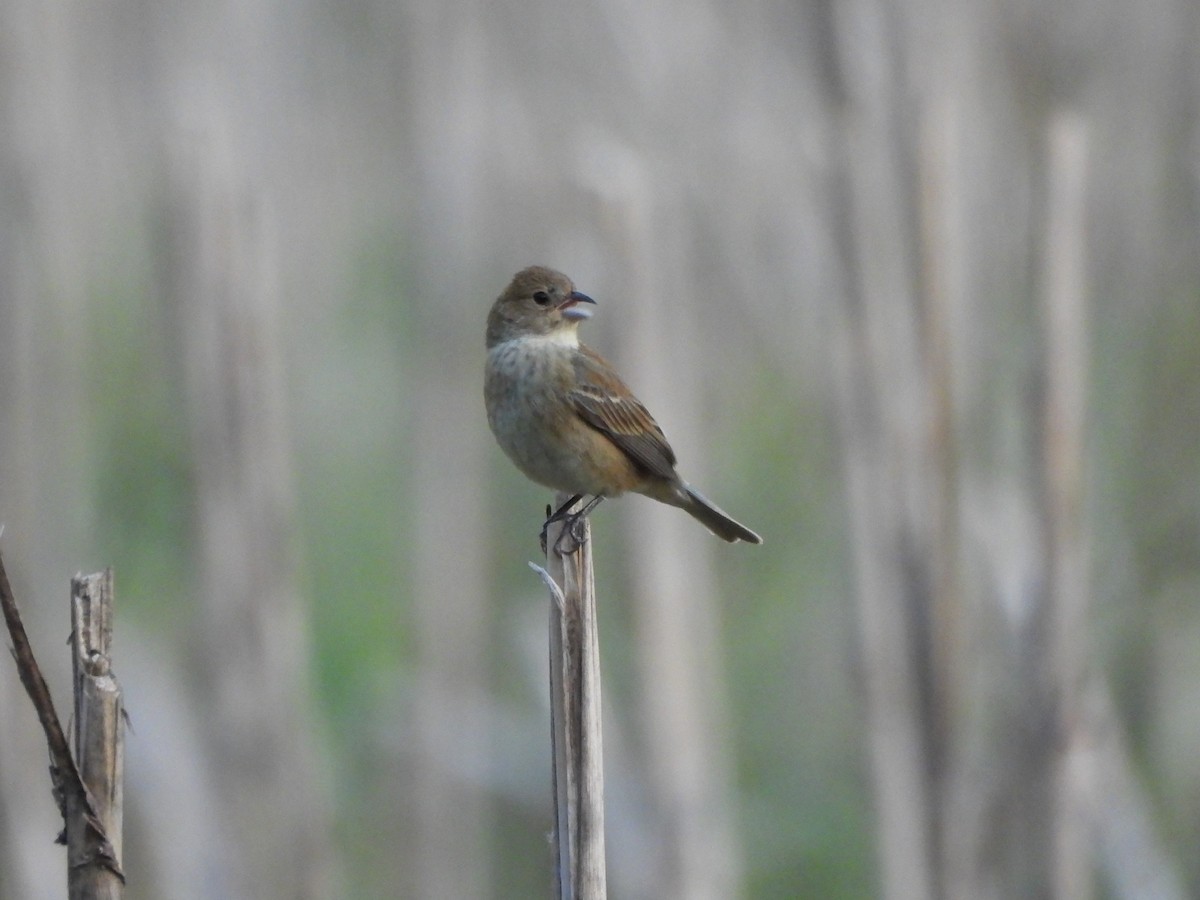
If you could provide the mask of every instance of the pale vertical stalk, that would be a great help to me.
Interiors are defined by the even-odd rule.
[[[1043,411],[1044,512],[1047,538],[1052,659],[1047,669],[1055,680],[1057,729],[1053,811],[1055,819],[1052,882],[1055,900],[1082,900],[1092,895],[1088,826],[1083,804],[1086,738],[1083,727],[1082,701],[1088,646],[1087,532],[1083,511],[1085,414],[1087,402],[1086,214],[1087,124],[1077,112],[1059,110],[1049,120],[1049,193],[1044,264],[1045,282],[1042,298],[1046,388]]]
[[[582,541],[575,551],[561,556],[554,548],[563,531],[562,523],[556,523],[548,530],[546,580],[552,596],[550,611],[550,676],[555,818],[555,881],[559,900],[602,900],[606,894],[601,683],[596,602],[590,539],[590,523],[581,524]],[[569,498],[561,493],[555,500],[556,509]]]
[[[973,780],[962,778],[964,717],[970,680],[965,673],[966,618],[960,485],[962,457],[956,409],[957,380],[954,362],[961,336],[958,317],[968,302],[967,253],[962,155],[963,105],[961,82],[965,78],[958,45],[962,39],[961,14],[949,7],[941,11],[946,46],[929,60],[931,95],[920,111],[916,161],[919,222],[920,293],[918,315],[927,406],[928,480],[925,485],[930,567],[928,697],[930,812],[937,818],[934,866],[945,897],[979,894],[978,875],[965,830],[958,827],[962,810],[977,802],[982,790]]]
[[[75,757],[79,774],[91,800],[95,818],[113,856],[113,865],[103,865],[87,858],[95,842],[87,833],[92,823],[67,823],[69,897],[73,900],[117,900],[124,896],[124,881],[119,873],[123,854],[124,709],[121,689],[113,673],[110,653],[113,630],[114,598],[112,569],[72,579],[72,644],[75,714]],[[85,865],[75,865],[74,860],[85,860]]]

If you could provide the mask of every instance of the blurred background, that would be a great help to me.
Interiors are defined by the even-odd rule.
[[[62,716],[69,709],[68,594],[72,574],[114,566],[117,589],[116,663],[134,728],[127,741],[125,869],[131,898],[542,897],[550,892],[550,769],[545,592],[530,569],[548,493],[524,481],[493,444],[482,409],[483,319],[514,271],[534,262],[561,268],[600,303],[584,339],[615,362],[667,431],[686,477],[767,539],[763,547],[723,545],[686,516],[637,497],[604,504],[593,517],[606,707],[608,882],[614,898],[1170,898],[1200,895],[1200,363],[1200,7],[1190,0],[688,2],[233,2],[5,0],[0,5],[0,515],[3,555]],[[0,898],[61,898],[66,880],[42,737],[12,665],[0,662]]]

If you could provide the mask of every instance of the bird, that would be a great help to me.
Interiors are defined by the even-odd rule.
[[[676,469],[676,456],[659,425],[605,358],[579,341],[578,326],[592,316],[596,301],[577,290],[571,280],[559,271],[540,265],[520,270],[492,305],[487,320],[484,398],[489,426],[502,450],[523,474],[537,483],[572,496],[547,518],[540,537],[544,548],[548,525],[559,520],[580,542],[575,526],[605,498],[634,492],[684,510],[724,541],[762,544],[760,535],[728,515],[681,478]],[[584,497],[592,498],[576,513],[569,512]]]

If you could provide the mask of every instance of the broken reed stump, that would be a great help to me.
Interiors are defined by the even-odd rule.
[[[547,568],[534,566],[551,592],[549,646],[554,803],[555,895],[560,900],[603,900],[606,896],[600,673],[597,623],[589,525],[585,519],[577,530],[582,539],[573,552],[561,555],[554,550],[563,530],[563,523],[554,523],[547,533]],[[555,509],[567,500],[566,494],[556,497]],[[573,543],[570,535],[563,537],[565,550]]]
[[[75,758],[102,836],[107,836],[107,858],[94,858],[92,823],[73,816],[67,819],[68,858],[70,862],[69,893],[70,898],[119,898],[123,896],[123,879],[119,865],[122,854],[124,746],[124,709],[121,689],[113,675],[110,656],[113,622],[113,576],[111,568],[91,575],[78,575],[72,579],[72,645],[75,712]],[[75,859],[84,863],[76,879]]]
[[[111,638],[112,570],[97,575],[75,578],[72,583],[72,645],[75,655],[75,685],[76,755],[73,759],[64,731],[20,617],[9,579],[0,555],[0,607],[8,629],[19,677],[33,704],[46,737],[49,751],[52,793],[66,824],[59,841],[67,843],[68,895],[72,900],[120,900],[124,895],[124,876],[120,866],[124,715],[120,691],[112,674],[108,652]]]

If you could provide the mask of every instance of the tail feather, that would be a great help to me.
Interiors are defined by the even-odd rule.
[[[761,536],[735,520],[689,485],[683,485],[685,496],[680,506],[717,536],[728,542],[735,542],[739,540],[755,544],[762,544]]]

